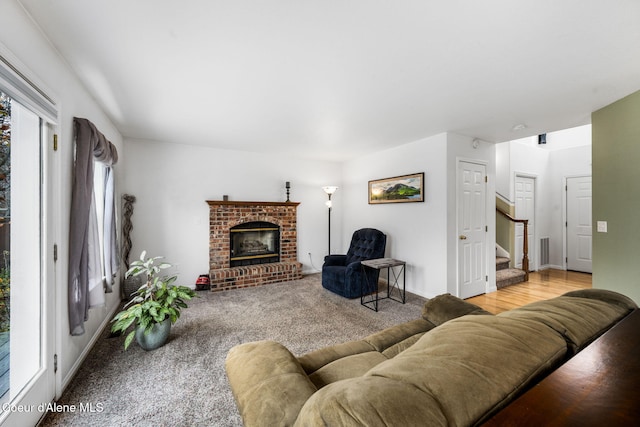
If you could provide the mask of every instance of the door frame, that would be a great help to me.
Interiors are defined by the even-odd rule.
[[[576,175],[566,175],[563,179],[564,191],[562,191],[562,231],[563,229],[562,238],[562,266],[563,270],[567,271],[568,267],[568,230],[567,226],[568,218],[568,205],[567,207],[568,200],[567,196],[568,184],[568,179],[579,178],[583,178],[590,177],[593,179],[593,174],[578,174]]]
[[[58,336],[59,293],[56,289],[61,282],[62,273],[59,265],[54,261],[54,245],[61,241],[61,205],[62,194],[61,159],[53,144],[54,135],[59,134],[59,122],[61,111],[57,96],[15,56],[0,42],[0,54],[9,67],[1,63],[0,83],[10,97],[40,117],[40,169],[41,243],[40,254],[41,276],[41,357],[40,370],[19,393],[12,404],[21,405],[30,405],[29,398],[38,404],[46,404],[53,401],[59,389],[59,376],[55,368],[55,359],[59,349]],[[0,425],[17,424],[36,424],[44,415],[37,406],[34,411],[6,411],[0,414]]]
[[[517,202],[516,193],[516,180],[519,178],[528,178],[534,180],[534,231],[532,235],[532,239],[529,240],[529,250],[528,254],[529,260],[529,271],[538,271],[539,267],[538,245],[537,242],[539,238],[537,222],[538,188],[538,180],[539,176],[534,174],[519,172],[514,172],[513,184],[514,212],[515,215]],[[515,256],[516,244],[515,240],[516,236],[514,226],[514,241],[513,266],[518,261]]]
[[[496,289],[495,280],[495,256],[493,255],[495,250],[495,186],[493,183],[493,177],[490,177],[489,170],[490,163],[486,160],[463,157],[456,157],[455,180],[455,218],[454,227],[449,229],[453,232],[450,237],[455,243],[455,262],[455,295],[459,297],[461,294],[460,279],[460,260],[458,247],[460,231],[458,221],[460,208],[459,204],[461,189],[460,175],[459,172],[461,163],[473,163],[484,167],[487,180],[485,184],[485,210],[484,217],[487,230],[485,234],[484,245],[485,250],[484,263],[485,285],[484,293],[490,292]],[[493,239],[490,239],[491,233],[493,233]],[[493,270],[490,265],[494,266]]]

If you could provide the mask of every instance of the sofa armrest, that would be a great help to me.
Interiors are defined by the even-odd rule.
[[[227,355],[225,366],[230,385],[245,426],[289,426],[294,424],[300,410],[308,399],[317,389],[309,379],[298,361],[285,347],[278,343],[270,341],[261,341],[242,344],[232,348]]]
[[[476,315],[491,315],[491,313],[478,306],[451,295],[449,293],[440,295],[428,300],[424,305],[422,311],[422,317],[426,320],[437,326],[447,322],[448,321],[462,316],[471,314]]]
[[[325,256],[324,263],[324,265],[329,266],[346,266],[346,255],[334,254],[333,255],[329,255]]]

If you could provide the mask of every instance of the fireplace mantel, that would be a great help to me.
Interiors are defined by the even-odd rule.
[[[297,206],[301,203],[297,202],[272,202],[250,201],[232,201],[224,200],[222,201],[208,200],[207,203],[209,206],[216,205],[229,205],[234,206],[232,205],[245,206]]]
[[[212,291],[216,291],[232,289],[300,279],[302,275],[302,264],[297,261],[297,212],[298,202],[276,202],[213,200],[208,200],[210,214],[209,239],[209,273]],[[275,224],[280,227],[280,262],[231,267],[230,246],[231,248],[230,229],[240,224],[256,221],[261,221]]]

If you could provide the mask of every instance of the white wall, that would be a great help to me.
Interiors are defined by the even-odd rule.
[[[376,228],[387,234],[387,244],[386,255],[406,261],[406,290],[417,294],[430,297],[446,292],[447,274],[446,228],[447,224],[446,210],[447,202],[446,148],[447,134],[442,134],[387,150],[367,155],[345,162],[343,170],[344,196],[343,221],[344,225],[342,245],[340,253],[345,253],[348,248],[354,230],[367,227]],[[421,172],[425,172],[425,201],[414,203],[386,204],[368,205],[368,181]]]
[[[485,161],[488,165],[487,172],[491,175],[495,173],[495,152],[492,144],[481,143],[478,149],[472,149],[471,138],[445,133],[365,156],[345,162],[343,170],[344,197],[342,254],[347,250],[353,231],[365,227],[377,228],[387,234],[387,256],[407,261],[406,289],[410,292],[427,297],[431,297],[448,292],[455,294],[457,287],[456,168],[458,159],[473,159]],[[425,201],[421,203],[385,204],[369,205],[367,200],[368,180],[425,172]],[[491,255],[495,244],[495,213],[490,213],[488,219],[490,227],[488,245]],[[492,183],[488,192],[488,211],[495,212],[494,187]],[[495,265],[493,265],[493,282],[495,285]]]
[[[592,127],[589,123],[589,125],[580,126],[549,133],[547,135],[547,143],[543,145],[540,145],[540,148],[551,150],[563,150],[572,148],[587,147],[591,147],[591,139]]]
[[[327,197],[321,187],[328,184],[341,186],[341,167],[340,163],[289,158],[285,156],[216,149],[199,146],[127,139],[125,146],[126,168],[126,182],[123,192],[136,196],[132,220],[133,226],[131,260],[136,259],[142,250],[147,250],[149,256],[164,256],[165,260],[175,265],[181,284],[193,287],[199,274],[207,274],[209,270],[208,256],[209,248],[209,210],[206,200],[222,200],[225,194],[233,201],[286,201],[285,181],[291,182],[291,201],[300,202],[298,209],[298,260],[303,263],[303,273],[311,273],[320,268],[327,251]],[[332,218],[332,246],[341,242],[341,206],[342,192],[340,188],[333,197],[335,206]]]
[[[109,119],[95,102],[68,67],[15,0],[1,0],[0,5],[0,43],[20,62],[19,69],[34,81],[43,85],[59,106],[59,149],[58,153],[61,177],[59,200],[62,212],[53,219],[59,229],[58,256],[57,268],[59,273],[56,285],[57,333],[58,374],[56,378],[58,396],[63,387],[71,378],[99,331],[110,319],[110,315],[119,303],[119,290],[107,295],[107,303],[105,307],[90,310],[89,318],[85,325],[86,334],[74,337],[69,336],[67,296],[68,243],[73,155],[73,135],[72,120],[74,116],[89,118],[122,153],[122,138]],[[123,155],[115,169],[117,186],[122,182],[122,171],[124,160]]]

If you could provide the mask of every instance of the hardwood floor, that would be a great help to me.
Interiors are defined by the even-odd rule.
[[[535,301],[553,298],[573,290],[583,289],[592,287],[592,274],[550,269],[537,272],[530,273],[528,282],[506,287],[495,292],[468,298],[467,301],[477,305],[492,313],[497,314]]]

